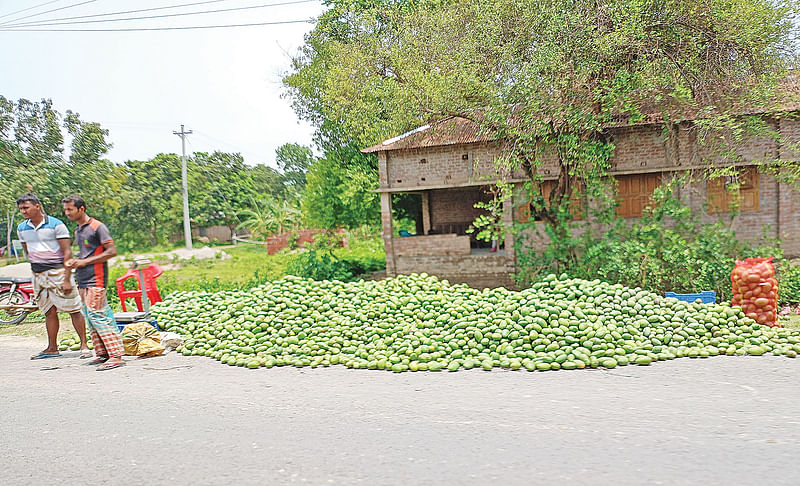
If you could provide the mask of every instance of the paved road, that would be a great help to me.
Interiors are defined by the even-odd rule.
[[[123,369],[98,374],[73,356],[44,361],[26,359],[42,344],[37,339],[0,336],[0,475],[4,484],[181,484],[204,485],[230,484],[503,485],[558,484],[797,484],[798,438],[800,434],[800,360],[769,357],[722,357],[705,360],[682,359],[646,367],[624,367],[612,371],[524,372],[392,373],[339,368],[249,370],[221,365],[211,359],[176,355],[132,361]]]
[[[30,277],[32,273],[31,272],[31,268],[29,263],[25,262],[0,267],[0,277]]]

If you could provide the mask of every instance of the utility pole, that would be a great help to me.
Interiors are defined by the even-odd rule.
[[[185,132],[184,127],[182,123],[180,132],[173,131],[173,134],[177,135],[181,138],[182,144],[182,155],[181,159],[182,163],[181,169],[182,179],[183,203],[183,215],[184,219],[183,223],[185,236],[186,249],[192,249],[192,244],[191,229],[189,217],[188,190],[188,183],[187,168],[185,144],[186,135],[192,134],[191,130]]]

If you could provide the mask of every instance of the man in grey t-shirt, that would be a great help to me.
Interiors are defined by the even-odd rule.
[[[122,358],[124,351],[122,340],[111,309],[106,298],[106,289],[108,281],[108,271],[107,260],[117,254],[115,245],[106,226],[98,220],[87,215],[85,202],[81,197],[73,195],[62,200],[66,216],[77,224],[75,235],[79,251],[78,258],[65,261],[66,266],[75,269],[78,290],[83,302],[83,311],[90,329],[96,358],[89,363],[99,365],[98,371],[113,369],[124,364]]]

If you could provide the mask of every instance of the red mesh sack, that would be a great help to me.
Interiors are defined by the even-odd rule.
[[[732,286],[732,305],[741,307],[746,316],[761,324],[771,326],[780,326],[777,319],[778,311],[778,284],[775,278],[775,272],[772,256],[767,258],[748,258],[743,261],[736,260],[734,269],[731,276]]]

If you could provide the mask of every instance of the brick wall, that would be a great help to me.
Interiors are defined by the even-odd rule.
[[[775,140],[765,136],[749,136],[745,140],[735,141],[730,137],[726,137],[727,142],[737,155],[743,159],[744,163],[751,162],[758,162],[776,157],[779,151],[778,143]],[[699,145],[695,145],[699,157],[703,160],[709,160],[715,164],[719,164],[723,165],[727,163],[727,159],[719,155],[719,147],[715,148],[713,143],[709,143],[704,146]],[[768,120],[768,125],[773,129],[778,129],[777,120]]]
[[[659,127],[643,126],[645,127],[632,127],[620,129],[613,131],[612,140],[615,146],[614,153],[611,162],[613,171],[639,171],[645,168],[663,167],[667,165],[667,145],[663,130]]]
[[[379,153],[380,181],[383,188],[411,191],[429,186],[474,183],[497,173],[493,161],[502,151],[500,144],[462,144],[440,147]],[[670,127],[642,126],[614,129],[610,135],[616,147],[612,161],[612,174],[662,173],[666,176],[670,171],[703,168],[706,156],[718,163],[725,162],[713,159],[710,149],[699,147],[696,140],[697,134],[690,123],[681,123]],[[392,237],[391,202],[389,194],[382,194],[382,218],[387,256],[387,274],[425,272],[443,275],[453,281],[475,282],[489,285],[493,282],[508,282],[514,267],[513,235],[506,238],[507,263],[502,265],[476,260],[476,255],[448,256],[398,256],[392,246],[403,243]],[[800,194],[766,174],[760,174],[759,211],[738,213],[732,224],[739,238],[756,243],[764,236],[764,227],[769,227],[766,236],[781,238],[786,256],[800,256]],[[428,190],[431,227],[445,223],[471,223],[482,212],[473,207],[474,203],[487,197],[478,186],[457,188]],[[752,137],[736,146],[736,152],[747,163],[778,155],[785,159],[798,156],[765,137]],[[729,213],[707,214],[703,211],[708,198],[706,182],[698,182],[681,189],[679,196],[696,211],[700,211],[706,223],[729,220]],[[536,171],[547,179],[557,178],[558,168],[555,154],[543,151],[535,155],[540,162]],[[773,122],[788,143],[800,141],[800,121],[783,119]],[[547,244],[547,237],[541,232],[530,231],[518,235],[540,251]],[[516,219],[517,211],[509,206],[503,219],[508,223]],[[521,180],[525,175],[519,171],[505,176]]]
[[[696,182],[681,190],[688,193],[689,204],[693,211],[701,215],[701,221],[710,224],[721,221],[730,226],[735,232],[738,239],[752,243],[758,243],[765,236],[772,238],[777,237],[778,187],[777,182],[773,176],[762,173],[758,175],[759,191],[759,211],[741,211],[731,220],[731,212],[722,212],[714,214],[707,214],[706,209],[708,198],[708,181]]]
[[[800,192],[784,184],[780,184],[778,188],[779,198],[779,213],[777,217],[780,224],[780,237],[783,243],[785,255],[800,256]],[[800,121],[792,119],[782,119],[778,122],[783,143],[779,153],[780,157],[785,160],[796,160],[800,155],[791,151],[788,145],[800,141]]]
[[[779,184],[772,175],[761,173],[759,177],[759,211],[741,211],[731,220],[731,212],[709,214],[706,210],[708,198],[707,181],[700,181],[686,185],[679,190],[679,197],[697,213],[701,215],[701,221],[709,225],[720,221],[732,228],[738,239],[754,244],[759,244],[763,242],[764,237],[781,239],[786,257],[800,257],[800,193],[783,184]],[[539,230],[530,229],[520,234],[526,245],[538,251],[543,250],[549,240],[542,230],[543,223],[536,223]],[[578,228],[573,233],[575,237],[585,230]],[[595,230],[600,229],[599,225],[591,224]]]
[[[467,187],[465,188],[459,188],[440,190],[431,190],[429,193],[429,203],[431,224],[434,228],[438,225],[449,223],[471,223],[480,215],[487,211],[481,209],[475,208],[474,204],[480,201],[486,201],[490,200],[491,196],[487,195],[481,187]]]
[[[515,288],[515,282],[513,276],[515,269],[513,257],[498,255],[483,255],[479,254],[466,256],[448,256],[400,257],[396,258],[397,274],[426,273],[448,280],[452,283],[465,283],[476,288],[482,288],[502,286],[509,288]]]
[[[210,241],[231,241],[232,232],[228,226],[217,225],[204,228],[192,227],[192,236],[196,238],[201,237],[206,237]]]
[[[498,173],[502,173],[506,177],[525,177],[520,170],[512,175],[497,168],[494,160],[503,153],[500,144],[475,143],[430,148],[410,149],[379,153],[379,169],[381,174],[380,181],[381,187],[390,187],[396,189],[409,189],[447,185],[454,185],[486,181],[492,182],[497,180]]]
[[[298,247],[302,247],[306,244],[312,242],[314,239],[314,235],[322,231],[318,229],[290,231],[279,235],[266,238],[267,244],[267,251],[269,255],[274,254],[281,250],[289,247],[289,240],[293,233],[298,235]],[[339,229],[336,233],[344,233],[344,230]],[[342,238],[342,245],[346,244],[344,237]]]
[[[470,246],[470,240],[469,236],[458,236],[454,234],[444,234],[440,235],[433,235],[393,238],[394,253],[396,257],[435,256],[456,255],[469,255],[471,251]]]

